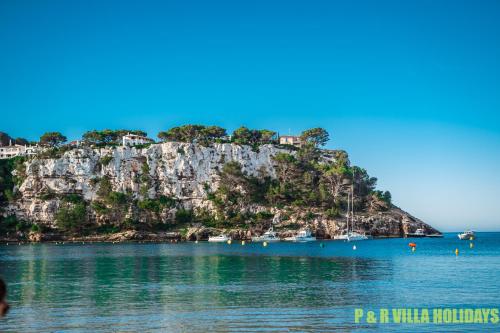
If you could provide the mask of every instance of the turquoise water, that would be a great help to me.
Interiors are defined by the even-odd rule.
[[[9,299],[13,309],[0,323],[0,332],[200,332],[306,331],[337,332],[499,332],[500,324],[428,324],[355,324],[354,309],[446,307],[457,308],[500,307],[500,233],[480,233],[473,249],[469,249],[469,241],[459,241],[455,234],[448,234],[442,239],[414,239],[418,248],[413,254],[408,247],[409,239],[388,239],[357,242],[357,250],[352,249],[352,243],[333,241],[310,243],[272,243],[267,247],[257,244],[239,245],[198,243],[162,244],[70,244],[0,245],[0,274],[9,283]],[[461,251],[458,257],[453,253],[456,247]]]

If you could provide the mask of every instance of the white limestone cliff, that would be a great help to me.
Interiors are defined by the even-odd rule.
[[[140,196],[140,183],[137,179],[141,176],[146,164],[151,182],[146,195],[152,198],[158,195],[164,195],[177,198],[185,208],[210,207],[211,203],[207,198],[207,190],[212,191],[217,189],[219,181],[218,171],[226,162],[235,161],[241,164],[243,171],[250,175],[275,177],[273,156],[280,152],[291,152],[283,148],[269,144],[261,146],[255,152],[252,147],[233,144],[214,144],[209,147],[189,143],[167,142],[143,148],[125,147],[93,148],[78,148],[67,151],[59,158],[40,159],[34,158],[26,162],[26,170],[22,184],[19,188],[20,198],[8,206],[3,214],[15,214],[20,218],[53,226],[54,216],[59,206],[58,194],[78,193],[91,202],[95,199],[97,190],[96,181],[104,176],[109,178],[115,191],[132,193],[136,197]],[[365,213],[358,216],[359,223],[368,232],[388,236],[396,236],[419,227],[435,230],[423,222],[396,208],[392,208],[388,212],[373,214]],[[320,214],[311,224],[318,234],[328,237],[341,232],[344,227],[343,219],[330,219]],[[287,223],[303,223],[302,212],[297,210]],[[279,209],[273,208],[273,213],[279,213]],[[323,158],[333,158],[326,153]],[[56,194],[53,198],[46,194]]]

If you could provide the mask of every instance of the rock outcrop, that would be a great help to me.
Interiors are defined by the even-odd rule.
[[[61,204],[60,195],[73,194],[81,195],[86,201],[91,202],[97,198],[98,187],[97,182],[105,176],[110,180],[113,191],[129,193],[135,198],[146,197],[154,198],[160,195],[176,198],[184,209],[213,208],[207,194],[217,190],[220,181],[219,172],[224,164],[230,161],[238,162],[246,174],[258,177],[268,176],[272,178],[276,177],[273,156],[280,152],[294,152],[278,146],[268,144],[255,148],[233,144],[213,144],[208,147],[195,144],[172,142],[167,142],[143,148],[125,147],[90,148],[78,148],[67,151],[61,157],[44,159],[34,158],[26,162],[26,169],[22,184],[17,189],[18,199],[10,203],[4,210],[4,215],[15,214],[18,218],[44,225],[54,227],[54,217]],[[436,232],[433,228],[398,208],[392,207],[384,211],[374,212],[365,211],[357,214],[356,223],[358,227],[375,236],[401,236],[418,228],[423,228],[431,232]],[[296,208],[271,208],[272,213],[278,215],[284,209],[289,209],[287,220],[278,220],[277,229],[285,235],[295,228],[303,226],[307,223],[319,237],[329,238],[345,230],[345,218],[329,218],[319,210],[312,216],[305,216],[306,212]],[[199,226],[188,230],[186,239],[204,239],[218,230]],[[246,230],[232,230],[234,238],[248,238],[263,231],[264,226],[257,227],[253,226]],[[134,239],[142,239],[146,236],[134,232],[117,236],[117,240]],[[164,214],[160,218],[170,218],[178,207]],[[95,214],[88,217],[99,223],[99,217]],[[148,177],[147,187],[139,180]],[[256,206],[251,208],[256,212],[265,208]],[[322,159],[332,159],[326,151]],[[42,236],[32,235],[33,240],[39,240]]]

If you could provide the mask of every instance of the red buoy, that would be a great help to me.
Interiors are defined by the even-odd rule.
[[[409,243],[409,245],[408,243],[409,247],[416,247],[416,243]]]

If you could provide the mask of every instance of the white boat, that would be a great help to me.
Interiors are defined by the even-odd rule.
[[[348,234],[342,234],[340,235],[333,236],[335,237],[332,239],[337,240],[348,240]]]
[[[230,240],[230,239],[227,235],[223,234],[216,236],[209,236],[208,241],[211,242],[226,242]]]
[[[406,236],[406,237],[411,238],[417,238],[426,237],[426,235],[424,231],[424,229],[418,228],[420,229],[415,229],[417,230],[413,233],[408,233]]]
[[[471,230],[468,230],[463,233],[459,234],[458,233],[458,238],[462,240],[472,240],[476,238],[475,232]]]
[[[308,229],[303,229],[305,230],[301,230],[294,236],[289,237],[285,238],[286,241],[305,242],[316,241],[316,237],[312,236],[311,231]]]
[[[259,236],[252,237],[252,241],[255,242],[271,242],[280,241],[280,238],[277,236],[276,231],[275,233],[272,226],[268,231],[266,231],[263,235]]]
[[[357,241],[366,240],[369,238],[363,233],[364,234],[355,231],[351,231],[347,236],[348,236],[347,240],[350,241]]]
[[[335,236],[334,235],[334,240],[335,240],[356,241],[369,239],[370,238],[363,233],[352,231],[346,234],[343,234]]]

